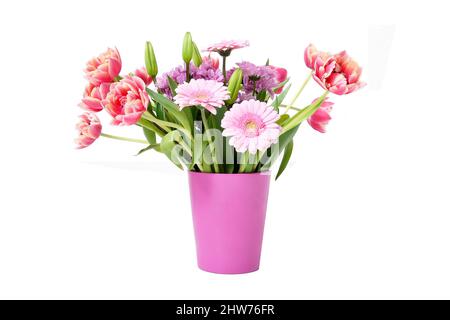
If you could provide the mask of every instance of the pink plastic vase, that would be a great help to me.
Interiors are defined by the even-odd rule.
[[[194,226],[196,240],[198,267],[204,271],[222,274],[239,274],[252,272],[259,269],[260,258],[269,188],[270,180],[270,173],[230,174],[221,174],[189,172],[189,183]]]

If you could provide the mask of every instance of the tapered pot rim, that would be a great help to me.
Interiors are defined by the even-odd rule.
[[[241,176],[260,175],[271,175],[271,171],[258,172],[248,173],[212,173],[204,172],[188,171],[188,174],[191,175],[209,175],[228,176]]]

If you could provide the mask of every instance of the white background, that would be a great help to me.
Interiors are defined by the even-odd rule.
[[[159,1],[3,1],[0,5],[1,174],[0,227],[0,298],[136,298],[140,299],[187,298],[307,298],[450,298],[449,116],[448,12],[445,1]],[[186,175],[161,156],[152,152],[133,157],[140,146],[101,139],[89,148],[80,151],[73,148],[74,124],[81,110],[77,106],[85,84],[82,72],[86,61],[111,46],[118,46],[124,63],[123,73],[143,65],[144,41],[151,40],[154,44],[161,72],[181,63],[181,42],[185,31],[190,31],[201,47],[223,39],[249,39],[252,47],[232,53],[235,61],[246,59],[262,64],[269,56],[273,64],[287,67],[297,87],[307,74],[302,55],[304,47],[313,41],[320,49],[335,52],[345,49],[366,68],[363,77],[370,86],[347,97],[331,97],[336,103],[327,135],[320,134],[305,125],[298,134],[292,162],[287,171],[271,188],[261,270],[250,275],[222,276],[202,272],[197,269]],[[137,128],[110,128],[108,115],[102,115],[105,132],[141,137]],[[313,81],[298,103],[302,107],[321,92]]]

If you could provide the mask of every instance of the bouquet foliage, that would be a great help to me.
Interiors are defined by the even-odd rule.
[[[339,95],[350,94],[365,85],[360,80],[361,68],[345,51],[337,54],[318,51],[312,44],[304,51],[304,61],[310,72],[289,103],[284,103],[291,88],[287,70],[270,64],[269,60],[261,66],[245,60],[232,66],[227,64],[227,58],[236,50],[250,45],[247,41],[225,41],[209,46],[204,51],[208,53],[204,57],[189,33],[185,34],[181,50],[182,64],[167,72],[159,74],[155,52],[151,43],[147,42],[145,48],[145,66],[127,74],[120,74],[122,67],[121,57],[117,49],[110,49],[88,62],[85,71],[88,82],[80,106],[86,110],[77,125],[79,132],[76,143],[79,148],[89,147],[99,136],[144,144],[138,154],[152,150],[165,154],[175,166],[192,171],[211,173],[249,173],[267,171],[283,155],[277,174],[277,179],[287,166],[294,147],[294,138],[302,122],[306,120],[316,130],[323,133],[330,119],[330,114],[333,104],[327,97],[330,92]],[[112,118],[111,124],[117,126],[137,125],[142,129],[145,140],[115,136],[102,132],[102,126],[96,114],[104,109]],[[314,79],[325,91],[322,95],[303,108],[295,108],[295,103],[310,79]]]

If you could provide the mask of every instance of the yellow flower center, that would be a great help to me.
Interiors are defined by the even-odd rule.
[[[208,95],[207,95],[203,93],[199,93],[196,97],[198,98],[196,99],[203,100],[204,100],[208,98]]]
[[[250,120],[245,123],[245,131],[246,135],[252,137],[256,135],[257,135],[258,131],[258,126],[256,122],[251,120]]]
[[[256,123],[254,121],[250,121],[245,124],[247,125],[245,125],[247,130],[254,131],[257,127]]]

